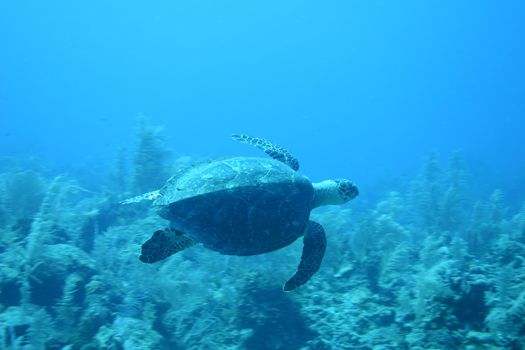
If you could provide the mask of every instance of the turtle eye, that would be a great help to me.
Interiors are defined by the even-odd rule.
[[[350,200],[356,197],[359,193],[358,189],[350,180],[342,179],[338,179],[334,181],[336,182],[338,186],[338,190],[339,194],[341,197],[345,202]]]

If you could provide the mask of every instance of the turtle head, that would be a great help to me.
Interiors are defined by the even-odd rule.
[[[354,198],[359,194],[358,189],[350,180],[344,179],[330,179],[317,183],[313,183],[314,191],[313,208],[315,208],[324,205],[334,205],[346,203]]]

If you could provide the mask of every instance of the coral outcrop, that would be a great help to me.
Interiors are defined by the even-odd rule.
[[[166,225],[148,206],[136,208],[119,206],[120,193],[86,191],[75,180],[65,176],[51,177],[34,171],[15,169],[0,174],[0,349],[11,349],[360,349],[522,349],[525,338],[525,204],[518,210],[506,207],[504,192],[497,190],[481,199],[474,198],[466,181],[468,176],[460,156],[455,154],[446,168],[437,163],[437,155],[431,155],[421,173],[410,183],[386,193],[371,208],[324,208],[313,213],[314,218],[325,225],[329,243],[322,270],[307,284],[293,293],[284,293],[276,282],[284,280],[295,268],[302,247],[299,242],[279,251],[252,257],[225,256],[197,247],[179,253],[159,264],[145,265],[138,260],[141,244],[157,229]],[[147,191],[166,178],[165,153],[153,132],[142,129],[131,184],[119,183],[127,191]],[[176,164],[187,166],[187,157]]]

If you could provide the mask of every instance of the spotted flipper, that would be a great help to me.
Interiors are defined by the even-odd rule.
[[[165,259],[171,255],[183,250],[196,244],[196,241],[182,234],[181,232],[170,229],[163,230],[159,230],[154,233],[151,238],[146,241],[142,246],[142,250],[139,259],[145,263],[153,263]]]
[[[307,282],[318,270],[324,255],[326,247],[326,241],[325,232],[322,226],[318,223],[313,221],[309,221],[309,224],[303,240],[303,250],[300,263],[296,274],[289,279],[285,284],[283,288],[284,291],[289,291],[293,290]]]
[[[262,150],[271,157],[286,164],[296,171],[299,169],[299,163],[297,159],[286,150],[283,148],[274,144],[267,140],[260,138],[252,137],[247,135],[241,134],[235,134],[231,136],[235,140],[243,143],[250,144]]]
[[[138,203],[145,200],[149,200],[152,201],[161,196],[159,189],[154,191],[149,192],[121,201],[120,200],[120,204],[125,204]]]

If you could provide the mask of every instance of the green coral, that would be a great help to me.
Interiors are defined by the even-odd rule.
[[[0,175],[0,228],[5,228],[10,226],[20,230],[20,235],[25,233],[22,231],[27,231],[32,220],[39,210],[40,206],[45,194],[45,182],[41,176],[37,172],[30,170],[25,171],[11,171]]]
[[[292,293],[284,294],[274,282],[285,279],[296,267],[302,248],[300,240],[289,247],[266,255],[247,257],[224,256],[198,247],[184,251],[159,264],[145,265],[138,260],[141,244],[156,230],[167,225],[151,208],[130,214],[109,195],[89,192],[67,177],[46,178],[38,172],[11,169],[0,175],[0,305],[0,347],[8,349],[31,348],[100,349],[171,348],[234,349],[251,348],[263,344],[268,348],[340,349],[452,349],[512,349],[524,342],[525,289],[525,204],[516,212],[512,212],[502,191],[496,190],[486,198],[474,200],[468,187],[467,172],[459,154],[454,154],[446,168],[439,164],[437,154],[432,154],[408,191],[402,187],[386,193],[370,208],[323,208],[312,213],[311,217],[325,226],[329,243],[322,269],[308,284]],[[169,176],[165,149],[156,130],[143,126],[132,176],[126,175],[124,156],[117,165],[115,189],[140,192],[155,188]],[[178,167],[191,166],[191,159],[184,158],[174,164]],[[85,229],[89,225],[93,243],[86,244]],[[154,182],[146,174],[159,176]]]
[[[136,192],[141,193],[147,192],[161,187],[168,178],[170,169],[167,163],[169,152],[163,143],[160,137],[161,129],[149,127],[141,120],[138,133],[138,144],[133,163],[134,167],[133,178],[133,187]]]

